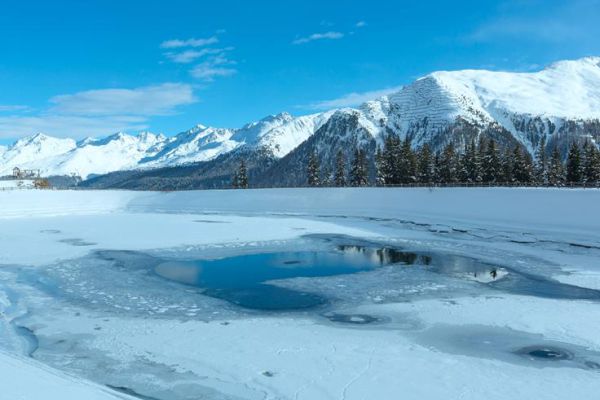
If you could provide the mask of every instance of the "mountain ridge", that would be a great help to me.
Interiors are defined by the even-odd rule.
[[[355,108],[342,108],[296,117],[286,112],[271,115],[238,128],[216,128],[199,124],[174,136],[168,137],[147,132],[131,135],[121,132],[99,139],[85,139],[76,143],[73,139],[61,139],[39,134],[20,139],[11,146],[0,150],[0,175],[6,175],[14,166],[39,169],[46,175],[78,175],[83,178],[123,170],[164,168],[213,161],[223,156],[256,152],[266,152],[275,159],[283,159],[324,127],[328,126],[320,142],[337,146],[358,145],[366,141],[370,149],[381,145],[385,136],[391,134],[410,139],[414,148],[429,143],[436,152],[452,141],[459,149],[474,138],[485,135],[498,140],[501,145],[521,145],[532,155],[544,136],[550,150],[556,145],[565,155],[570,141],[587,140],[600,144],[600,57],[587,57],[576,60],[558,61],[537,72],[510,72],[479,70],[437,71],[420,78],[391,95],[368,101]],[[336,149],[313,148],[319,153],[328,154]],[[330,124],[332,118],[339,121]],[[352,135],[360,135],[359,141]]]

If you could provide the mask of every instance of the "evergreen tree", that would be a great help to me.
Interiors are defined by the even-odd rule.
[[[497,180],[498,182],[503,183],[510,184],[514,182],[514,178],[513,171],[514,170],[513,163],[513,153],[507,146],[501,154],[500,161],[500,175]]]
[[[307,167],[307,177],[308,185],[315,187],[320,185],[320,179],[319,175],[320,171],[319,160],[316,151],[313,151],[309,156]]]
[[[479,150],[476,145],[473,138],[470,144],[466,144],[465,149],[465,153],[462,158],[461,167],[461,181],[466,182],[474,183],[481,182],[482,178],[481,167],[481,160]]]
[[[512,182],[522,184],[530,184],[532,181],[533,170],[532,163],[530,156],[518,145],[516,145],[513,150],[512,155]]]
[[[564,173],[564,169],[560,154],[557,146],[555,145],[552,153],[548,170],[548,184],[552,186],[563,186],[565,178]]]
[[[480,153],[479,148],[475,144],[474,139],[472,143],[473,159],[473,167],[471,173],[471,179],[475,182],[480,183],[483,179],[483,167],[482,162],[483,160]]]
[[[543,185],[548,185],[548,163],[546,149],[546,136],[544,135],[541,139],[538,148],[536,152],[535,175],[535,179],[536,183]]]
[[[421,148],[418,154],[417,169],[417,178],[418,182],[428,184],[434,183],[435,175],[435,168],[433,156],[429,144],[425,143]]]
[[[527,151],[523,151],[523,164],[524,168],[520,176],[520,180],[524,183],[530,185],[535,183],[535,179],[534,162],[532,157]]]
[[[368,168],[366,156],[365,151],[361,149],[357,148],[354,153],[354,157],[352,161],[350,175],[350,182],[352,186],[364,186],[368,185]]]
[[[441,181],[441,154],[438,150],[435,155],[434,158],[434,182],[436,183],[440,183]]]
[[[341,187],[346,186],[346,172],[345,159],[342,150],[339,150],[336,156],[335,173],[334,178],[334,182],[336,186]]]
[[[398,178],[400,182],[404,184],[413,183],[416,181],[416,158],[414,153],[411,148],[411,144],[408,138],[402,142],[399,152],[399,157],[397,162],[398,174]]]
[[[461,153],[456,156],[457,174],[457,182],[464,183],[469,183],[470,181],[469,173],[468,168],[469,160],[469,156],[466,147],[465,153]]]
[[[439,171],[440,175],[440,183],[455,183],[457,180],[457,157],[453,143],[449,143],[445,148],[441,154]]]
[[[327,166],[323,168],[321,180],[321,186],[328,187],[332,186],[333,180],[332,172],[331,171],[330,167]]]
[[[386,179],[384,172],[385,168],[385,162],[383,152],[378,145],[375,156],[376,179],[376,185],[378,186],[385,185]]]
[[[239,164],[238,169],[233,176],[232,183],[233,188],[238,189],[247,189],[249,185],[248,184],[248,180],[247,169],[245,161],[241,160]]]
[[[379,177],[385,184],[398,184],[402,182],[400,168],[401,146],[401,142],[398,136],[393,134],[391,134],[385,137],[384,147],[381,155]]]
[[[480,178],[479,182],[485,182],[485,165],[488,143],[484,135],[480,135],[477,147],[477,155],[479,163],[479,170]]]
[[[487,144],[484,154],[482,162],[483,166],[483,182],[490,183],[497,182],[501,175],[501,168],[500,161],[497,150],[495,141],[492,138]]]
[[[579,147],[577,143],[573,142],[571,146],[567,157],[566,174],[566,179],[568,183],[575,184],[582,182],[582,172],[581,155]]]
[[[584,152],[585,156],[584,158],[583,175],[585,183],[593,185],[600,183],[600,153],[593,142],[586,142],[584,148]]]

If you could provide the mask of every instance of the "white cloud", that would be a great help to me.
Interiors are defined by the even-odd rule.
[[[102,136],[119,131],[138,131],[148,129],[147,120],[143,117],[119,116],[112,116],[99,118],[74,116],[43,115],[30,117],[16,116],[0,117],[0,138],[12,139],[31,135],[40,132],[53,136],[60,137],[66,137],[81,138],[89,136]]]
[[[344,33],[340,32],[330,31],[331,32],[319,33],[315,33],[309,36],[299,38],[291,42],[296,45],[303,44],[317,40],[331,40],[340,39],[344,37]]]
[[[14,112],[27,111],[31,109],[29,106],[23,105],[0,105],[0,112]]]
[[[364,27],[368,24],[364,21],[358,21],[355,25],[355,27],[360,28]]]
[[[224,77],[233,75],[237,73],[237,70],[233,68],[216,66],[210,62],[205,62],[195,66],[189,73],[195,78],[207,81],[211,81],[218,77]]]
[[[214,47],[208,47],[201,49],[188,49],[191,47],[208,46],[219,41],[215,36],[207,39],[170,40],[161,44],[162,48],[174,49],[187,48],[180,51],[172,51],[164,53],[164,56],[174,63],[183,64],[189,64],[195,62],[202,61],[193,66],[189,71],[190,75],[194,78],[207,82],[211,82],[220,77],[225,77],[233,75],[237,73],[237,69],[231,67],[237,63],[226,56],[226,54],[235,48],[231,47],[218,48]],[[224,33],[224,30],[220,30],[216,33]]]
[[[190,63],[194,61],[198,58],[202,57],[203,53],[204,48],[202,51],[192,50],[188,50],[178,53],[165,53],[165,56],[175,63],[184,63],[182,64]]]
[[[397,86],[382,89],[364,92],[359,93],[355,92],[344,95],[338,98],[319,101],[308,105],[308,108],[319,110],[349,107],[357,106],[367,101],[373,100],[386,95],[394,93],[400,90],[403,86]]]
[[[196,101],[191,85],[179,83],[163,83],[165,84],[129,89],[115,88],[84,91],[73,94],[55,96],[48,101],[54,105],[50,108],[50,112],[58,114],[75,115],[143,115],[147,116],[171,114],[177,106],[190,104]]]
[[[207,38],[192,38],[183,40],[177,39],[168,40],[161,43],[160,47],[170,49],[188,47],[201,47],[209,45],[218,43],[219,39],[215,36]]]
[[[178,53],[171,52],[165,53],[165,56],[175,63],[180,63],[185,64],[190,63],[198,59],[207,55],[224,54],[225,52],[233,50],[233,47],[229,47],[225,48],[206,48],[199,50],[188,50]]]
[[[48,100],[51,106],[34,115],[15,114],[0,116],[0,138],[15,138],[34,134],[40,132],[59,137],[69,137],[80,138],[88,136],[103,136],[118,131],[136,131],[148,129],[148,121],[152,117],[172,114],[176,112],[178,107],[195,102],[192,86],[180,83],[165,83],[163,84],[130,89],[116,88],[84,91],[72,94],[55,96]]]
[[[238,71],[230,66],[236,64],[236,62],[227,58],[222,53],[193,67],[190,71],[192,77],[206,81],[212,81],[217,77],[225,77],[233,75]]]

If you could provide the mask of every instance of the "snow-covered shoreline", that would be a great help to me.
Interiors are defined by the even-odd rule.
[[[132,400],[136,398],[109,389],[101,386],[61,372],[53,368],[48,367],[39,362],[26,358],[0,352],[0,364],[2,388],[1,398],[14,400],[18,399],[29,400],[55,399],[66,400]]]
[[[22,192],[0,192],[0,218],[79,213],[92,213],[128,210],[132,211],[187,212],[207,213],[211,212],[256,214],[261,213],[276,213],[307,214],[326,213],[332,215],[379,217],[421,216],[427,218],[442,218],[448,220],[483,221],[509,225],[534,223],[546,226],[572,226],[595,229],[600,227],[600,218],[594,218],[593,211],[600,197],[600,189],[521,188],[299,188],[290,189],[209,190],[174,192],[141,192],[118,190],[92,191],[76,190]]]
[[[321,316],[308,313],[290,315],[237,314],[226,312],[209,320],[201,317],[201,307],[183,310],[176,319],[163,311],[183,303],[161,304],[149,315],[118,313],[61,298],[31,283],[36,268],[54,264],[69,273],[95,249],[202,253],[211,249],[225,252],[291,241],[305,235],[346,235],[401,246],[409,245],[506,263],[520,272],[544,272],[559,280],[600,289],[600,270],[597,263],[600,246],[600,217],[593,212],[600,202],[600,190],[516,189],[301,189],[175,192],[69,191],[0,192],[0,258],[2,323],[0,345],[9,354],[0,354],[0,385],[9,387],[15,375],[3,371],[21,371],[21,386],[12,386],[11,398],[42,399],[112,399],[126,396],[84,380],[89,379],[162,399],[194,393],[221,398],[357,399],[366,397],[419,399],[454,398],[480,399],[537,398],[562,399],[566,395],[589,396],[597,390],[598,371],[578,367],[556,367],[552,364],[529,364],[511,353],[514,349],[542,342],[563,343],[593,359],[600,350],[594,316],[599,310],[597,301],[528,297],[499,291],[486,295],[452,294],[449,288],[425,281],[420,287],[399,287],[391,289],[422,291],[424,297],[400,303],[375,301],[339,311],[384,316],[388,324],[360,327],[331,323]],[[19,356],[19,344],[8,336],[11,322],[16,319],[40,339],[40,349],[33,357],[68,372],[69,376]],[[377,288],[378,275],[322,280],[321,287],[350,287]],[[452,326],[450,337],[472,337],[471,348],[505,337],[488,357],[480,351],[466,351],[460,342],[446,343],[447,326]],[[95,294],[120,307],[131,306],[111,300],[110,287],[95,287],[91,280],[64,275],[82,287],[94,287]],[[26,385],[37,376],[43,377],[39,384]],[[65,387],[74,395],[59,397]],[[309,285],[311,281],[297,281],[290,285]],[[430,295],[438,290],[445,295],[435,298]]]

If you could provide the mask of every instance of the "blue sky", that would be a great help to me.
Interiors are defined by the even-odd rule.
[[[104,136],[123,129],[132,133],[144,129],[171,135],[197,124],[233,127],[285,110],[297,115],[339,106],[350,106],[385,93],[433,70],[475,68],[521,71],[537,70],[552,61],[600,54],[600,0],[545,1],[535,0],[487,1],[291,1],[124,1],[25,1],[3,1],[0,22],[0,144],[40,131],[62,137]]]

